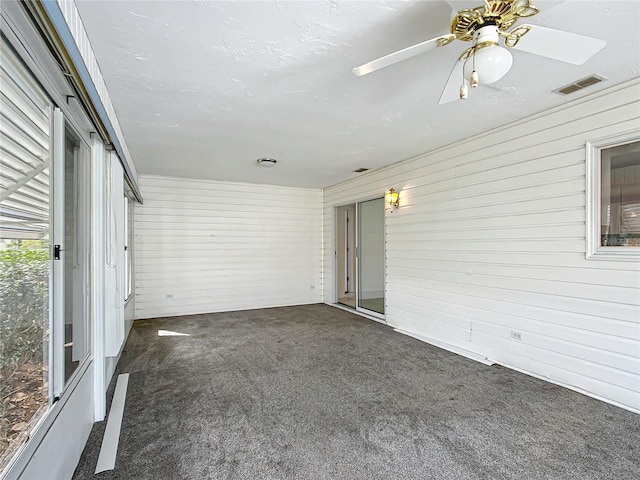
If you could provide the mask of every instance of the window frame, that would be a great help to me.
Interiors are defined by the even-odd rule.
[[[65,380],[64,343],[64,308],[65,284],[63,261],[54,259],[54,244],[62,245],[61,252],[65,255],[64,193],[66,186],[64,169],[65,161],[65,135],[67,130],[73,133],[81,147],[81,154],[78,160],[84,164],[82,178],[74,176],[74,193],[82,182],[87,196],[81,199],[88,202],[90,165],[88,155],[89,142],[91,130],[83,124],[83,112],[61,102],[41,80],[36,69],[25,61],[26,56],[15,48],[15,44],[2,33],[2,54],[10,58],[20,80],[47,101],[49,113],[48,156],[49,188],[48,195],[48,240],[50,252],[48,278],[48,304],[47,321],[49,338],[43,353],[48,372],[47,387],[47,405],[29,419],[29,428],[12,448],[6,464],[0,475],[10,477],[15,472],[20,472],[30,460],[78,385],[90,367],[93,360],[92,344],[89,340],[87,351],[78,359],[78,364],[69,378]],[[91,338],[92,322],[88,307],[83,310],[83,320],[88,328],[87,339]],[[89,210],[83,210],[85,228],[90,224]],[[73,236],[77,237],[78,233],[74,231]],[[82,254],[89,254],[84,249]],[[87,299],[89,306],[92,299]]]
[[[601,246],[601,202],[602,198],[601,181],[602,176],[601,165],[601,154],[603,150],[638,142],[640,142],[640,130],[635,129],[614,135],[586,142],[586,207],[587,211],[586,224],[586,259],[620,260],[621,261],[636,260],[640,259],[640,247],[618,246]]]
[[[42,192],[42,198],[30,197],[37,203],[47,203],[44,210],[25,203],[24,211],[9,209],[19,214],[24,214],[23,220],[32,215],[32,223],[43,225],[34,218],[41,215],[46,217],[46,229],[42,231],[42,236],[31,237],[28,231],[25,236],[14,231],[15,237],[3,235],[3,239],[14,240],[42,240],[48,247],[46,298],[40,297],[47,303],[46,314],[41,319],[45,331],[41,347],[43,371],[47,371],[46,377],[41,377],[42,385],[46,400],[27,420],[27,425],[18,436],[10,441],[8,447],[0,453],[0,458],[3,462],[0,466],[0,475],[10,470],[33,437],[42,430],[56,405],[52,389],[51,374],[54,368],[54,360],[51,354],[52,342],[52,315],[53,261],[51,253],[52,238],[54,226],[52,219],[53,203],[52,198],[54,185],[52,176],[53,166],[53,120],[54,102],[10,42],[5,37],[3,32],[0,45],[3,61],[3,67],[11,83],[15,83],[17,96],[27,104],[39,105],[44,116],[34,120],[23,105],[12,102],[10,97],[2,103],[2,115],[18,120],[20,125],[28,125],[18,119],[21,114],[25,114],[29,121],[33,121],[33,127],[37,130],[37,124],[48,125],[48,130],[43,139],[47,145],[44,155],[40,156],[32,151],[20,157],[20,170],[24,169],[21,179],[16,178],[12,186],[14,190],[1,200],[5,209],[7,200],[10,202],[20,195],[21,189],[38,182],[41,174],[48,176],[47,187]],[[12,139],[12,132],[7,128],[3,134]],[[33,164],[34,157],[39,157],[42,164]],[[27,138],[33,139],[30,133],[24,133]],[[19,170],[13,169],[14,174],[8,177],[16,175]],[[7,297],[3,297],[1,309]],[[2,94],[7,93],[6,84]],[[8,167],[4,162],[1,168]],[[6,218],[3,213],[2,224]],[[27,126],[25,131],[32,130]]]
[[[124,195],[125,199],[124,206],[125,204],[125,263],[126,267],[125,272],[125,287],[126,291],[125,300],[125,306],[133,296],[133,253],[132,249],[133,239],[133,227],[134,203],[126,187],[126,179],[125,181],[125,191]]]

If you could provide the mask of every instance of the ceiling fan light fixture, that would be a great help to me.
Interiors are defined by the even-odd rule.
[[[513,58],[510,52],[505,48],[497,44],[484,47],[478,47],[474,54],[473,63],[470,58],[464,69],[464,77],[470,79],[470,83],[473,83],[472,74],[475,70],[477,76],[476,81],[483,85],[495,83],[506,75],[509,71],[513,62]]]
[[[541,10],[531,4],[532,0],[484,0],[484,5],[454,11],[458,6],[449,2],[454,8],[450,25],[450,34],[444,35],[401,49],[353,69],[353,73],[358,76],[365,75],[396,63],[450,44],[455,40],[467,42],[471,42],[471,46],[462,52],[452,70],[437,104],[441,105],[467,96],[469,87],[474,88],[481,84],[491,84],[503,78],[509,71],[513,62],[512,54],[505,47],[580,66],[608,45],[605,40],[537,25],[524,24],[515,26],[518,21],[538,14]],[[459,79],[463,80],[459,91],[456,86]],[[527,39],[524,43],[520,41],[526,34]],[[500,37],[503,37],[503,46],[500,45]],[[574,88],[584,88],[582,84]]]
[[[267,167],[267,168],[275,166],[276,162],[278,161],[272,158],[259,158],[258,160],[257,158],[257,163],[262,167]]]

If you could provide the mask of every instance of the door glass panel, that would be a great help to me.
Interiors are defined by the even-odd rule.
[[[358,203],[358,307],[382,314],[385,314],[384,303],[384,264],[385,257],[384,220],[384,198]]]
[[[336,211],[337,217],[338,248],[337,251],[337,283],[338,293],[337,298],[339,303],[346,305],[352,308],[356,308],[356,298],[354,286],[356,282],[355,265],[355,204],[338,207]]]
[[[49,293],[51,273],[50,248],[50,147],[52,105],[11,49],[1,40],[0,83],[2,87],[0,106],[0,405],[0,471],[5,467],[19,448],[27,439],[32,428],[46,411],[49,401],[49,336],[50,330]]]
[[[69,380],[81,362],[89,353],[88,306],[87,302],[88,294],[88,249],[86,243],[87,235],[83,233],[87,227],[86,215],[87,211],[86,187],[88,179],[84,159],[87,149],[78,136],[67,128],[65,136],[64,181],[65,188],[64,197],[65,206],[64,217],[64,241],[63,245],[64,279],[64,360],[65,383]]]

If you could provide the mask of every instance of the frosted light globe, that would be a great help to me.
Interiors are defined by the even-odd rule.
[[[475,70],[478,75],[479,84],[491,84],[499,80],[505,76],[511,68],[513,61],[511,53],[505,48],[498,45],[478,49],[475,53]],[[474,67],[474,54],[471,54],[467,60],[464,69],[464,77],[469,80]]]

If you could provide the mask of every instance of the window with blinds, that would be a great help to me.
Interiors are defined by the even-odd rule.
[[[640,141],[601,150],[601,183],[600,187],[601,195],[601,221],[600,246],[623,246],[640,247]]]
[[[613,138],[587,143],[587,197],[588,220],[587,243],[587,257],[627,258],[640,256],[640,132],[631,132]]]

